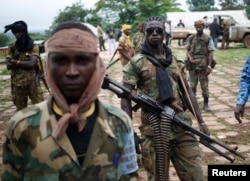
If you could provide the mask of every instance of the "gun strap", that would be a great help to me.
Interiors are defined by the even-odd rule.
[[[183,87],[188,100],[189,104],[191,107],[193,113],[196,119],[197,119],[197,114],[196,116],[195,110],[192,103],[191,99],[189,95],[185,84],[182,76],[181,71],[177,62],[176,58],[173,56],[173,60],[176,66],[177,71],[178,73]]]

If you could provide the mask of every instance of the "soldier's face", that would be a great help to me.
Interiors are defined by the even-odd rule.
[[[197,33],[202,33],[204,28],[204,25],[200,24],[202,25],[197,25],[195,26]]]
[[[75,52],[66,52],[64,53],[49,53],[48,57],[50,62],[51,74],[57,86],[60,90],[67,100],[69,102],[78,102],[78,100],[82,94],[86,87],[92,75],[95,70],[96,60],[96,55],[91,53]]]
[[[24,32],[20,31],[17,31],[13,32],[13,33],[17,40],[18,39],[19,39],[23,36]]]
[[[158,21],[151,21],[153,22],[148,22],[146,26],[146,31],[145,29],[147,41],[152,45],[158,45],[162,43],[164,39],[164,29],[163,24]]]

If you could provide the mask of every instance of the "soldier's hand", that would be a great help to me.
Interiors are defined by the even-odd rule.
[[[235,118],[239,121],[237,122],[242,123],[242,119],[241,119],[244,115],[244,106],[242,105],[237,104],[235,109],[234,112]]]
[[[140,145],[142,142],[141,138],[139,137],[135,131],[134,132],[134,136],[135,146],[136,152],[137,154],[141,154],[141,146]]]
[[[204,133],[209,136],[210,134],[210,133],[209,129],[208,129],[206,124],[204,123],[203,123],[199,125],[200,131]]]

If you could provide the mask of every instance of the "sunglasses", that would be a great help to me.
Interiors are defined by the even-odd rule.
[[[146,31],[148,34],[152,34],[154,31],[158,34],[163,34],[163,30],[164,31],[162,28],[156,27],[158,28],[150,28],[146,29]]]

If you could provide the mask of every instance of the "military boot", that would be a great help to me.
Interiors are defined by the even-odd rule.
[[[208,98],[206,96],[204,99],[204,103],[203,110],[207,111],[211,111],[211,110],[208,104]]]
[[[225,47],[225,40],[222,40],[221,49],[224,49]]]

